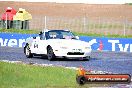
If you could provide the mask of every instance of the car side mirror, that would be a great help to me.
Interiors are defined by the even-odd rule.
[[[40,37],[43,33],[42,30],[39,34]]]
[[[79,36],[75,36],[76,39],[79,39]]]

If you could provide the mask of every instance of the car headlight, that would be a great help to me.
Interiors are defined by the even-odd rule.
[[[85,49],[91,49],[91,47],[85,47]]]
[[[65,49],[69,48],[67,47],[63,46],[59,48]]]

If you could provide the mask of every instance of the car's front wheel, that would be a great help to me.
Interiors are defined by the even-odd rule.
[[[29,49],[29,45],[25,45],[27,46],[23,49],[25,49],[25,54],[27,58],[32,58],[33,57],[33,53],[32,55],[30,48]]]
[[[47,49],[47,55],[49,61],[50,59],[50,61],[56,58],[52,48],[50,45]]]

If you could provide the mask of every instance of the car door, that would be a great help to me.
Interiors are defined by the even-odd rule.
[[[47,54],[47,47],[46,49],[47,45],[47,41],[45,37],[44,33],[40,34],[39,35],[39,36],[34,39],[32,43],[32,51],[31,49],[32,53],[39,54]]]
[[[40,52],[39,49],[39,45],[40,37],[39,36],[37,37],[34,39],[33,39],[31,48],[31,52],[37,54]]]
[[[47,47],[46,49],[47,45],[47,41],[45,37],[45,33],[43,33],[40,35],[40,39],[41,40],[37,41],[37,45],[33,46],[39,49],[38,50],[38,52],[37,50],[38,54],[47,54]]]

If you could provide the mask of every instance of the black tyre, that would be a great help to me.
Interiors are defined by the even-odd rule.
[[[24,51],[27,58],[32,58],[33,57],[33,53],[32,55],[30,48],[29,49],[29,45],[25,45],[27,46],[23,49],[26,49]]]
[[[50,45],[47,49],[47,54],[48,60],[52,61],[53,60],[56,58],[55,55],[51,46]]]
[[[82,85],[86,83],[86,78],[83,76],[77,76],[76,80],[78,84]]]

